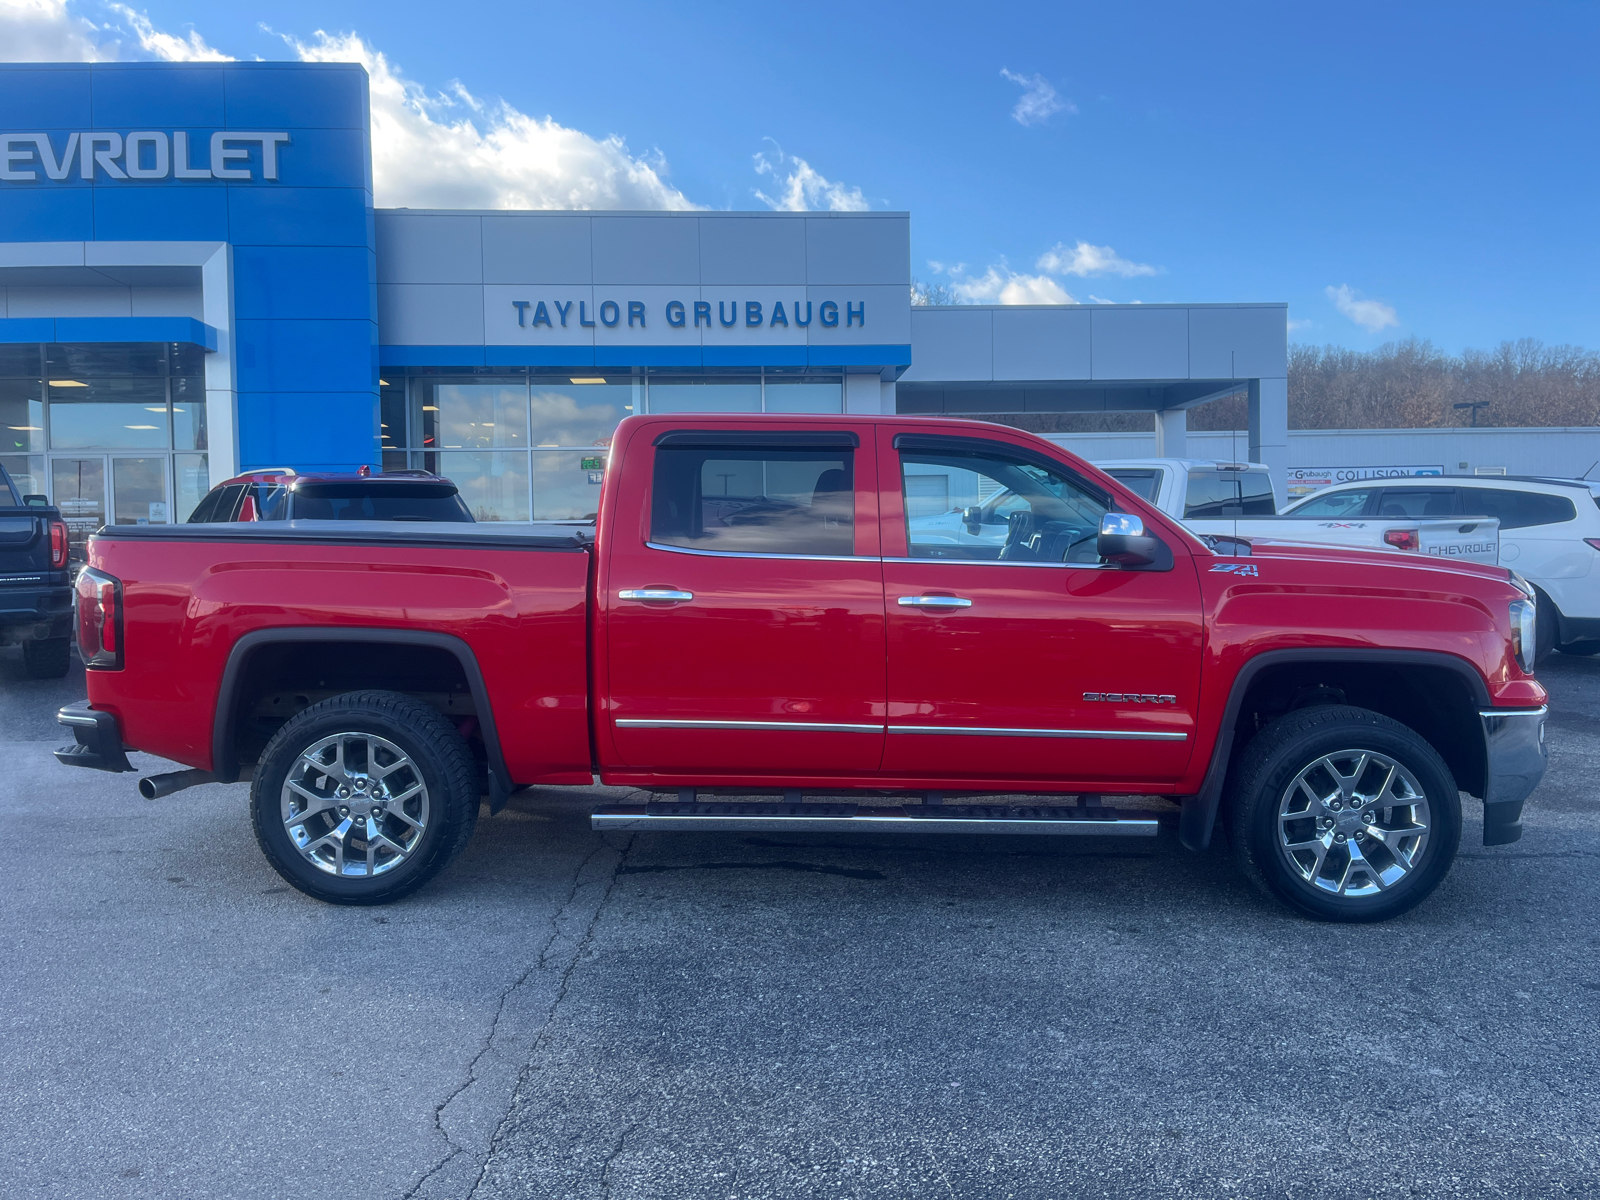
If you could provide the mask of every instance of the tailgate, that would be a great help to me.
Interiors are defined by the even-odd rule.
[[[1499,521],[1495,518],[1479,518],[1470,521],[1452,520],[1420,520],[1413,523],[1417,526],[1421,553],[1456,561],[1465,561],[1496,566],[1499,561]]]

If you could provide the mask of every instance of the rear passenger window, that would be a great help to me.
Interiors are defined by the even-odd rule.
[[[1161,474],[1160,470],[1148,469],[1117,468],[1109,470],[1106,473],[1138,497],[1149,502],[1155,501]]]
[[[651,541],[658,544],[711,551],[789,555],[853,556],[854,552],[854,452],[846,449],[783,449],[668,445],[657,447],[653,483]]]
[[[1456,514],[1456,490],[1452,488],[1385,488],[1381,494],[1377,515],[1381,517],[1399,517],[1417,519],[1450,517]]]
[[[196,506],[188,518],[186,523],[209,523],[215,519],[214,514],[222,494],[223,489],[219,488],[207,493]]]
[[[216,523],[231,522],[242,498],[246,490],[246,485],[235,484],[215,489],[204,498],[191,515],[188,523]]]
[[[1565,497],[1538,493],[1498,489],[1468,487],[1461,489],[1461,515],[1498,517],[1502,531],[1558,523],[1574,520],[1577,514],[1573,502]]]

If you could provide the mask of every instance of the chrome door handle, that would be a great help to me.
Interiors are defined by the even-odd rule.
[[[618,598],[624,600],[653,601],[675,601],[682,602],[691,601],[695,598],[692,592],[678,590],[655,588],[644,588],[642,589],[625,589],[618,592]]]
[[[934,596],[903,596],[898,599],[899,606],[935,608],[943,607],[952,608],[964,608],[971,607],[973,602],[969,599],[952,596],[932,595]]]

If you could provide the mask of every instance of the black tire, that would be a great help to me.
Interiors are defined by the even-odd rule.
[[[1535,588],[1536,618],[1535,653],[1534,663],[1535,667],[1547,660],[1556,648],[1558,639],[1560,618],[1555,604],[1542,590]]]
[[[258,844],[277,872],[298,891],[333,904],[369,905],[391,902],[412,893],[434,877],[468,843],[478,818],[479,798],[473,754],[452,723],[428,705],[400,693],[374,690],[346,693],[307,707],[278,730],[264,751],[251,788],[251,812]],[[391,813],[377,817],[383,864],[367,854],[366,822],[349,811],[373,806],[366,793],[373,764],[399,771],[396,793],[420,780],[419,799],[401,801],[385,792],[382,798],[389,808],[411,806],[404,821]],[[285,786],[291,770],[321,798],[316,803],[331,804],[294,827],[314,849],[303,852],[285,819]],[[321,775],[300,760],[325,740],[347,734],[353,737],[336,743],[341,764],[347,752],[359,760],[345,778],[350,785],[340,792],[332,774]],[[350,850],[364,856],[359,864],[364,874],[336,874]],[[410,763],[395,769],[392,751],[367,739],[375,737],[404,753]],[[301,791],[291,795],[308,810],[314,806]],[[351,805],[338,808],[340,797],[350,798]]]
[[[68,673],[70,666],[71,639],[66,637],[24,642],[23,648],[25,672],[29,679],[63,678]]]
[[[1225,809],[1229,838],[1240,868],[1262,890],[1307,916],[1327,921],[1368,922],[1392,918],[1413,908],[1432,892],[1451,867],[1461,839],[1461,808],[1455,780],[1437,752],[1413,730],[1376,712],[1348,706],[1320,706],[1294,711],[1272,723],[1243,749]],[[1392,790],[1382,794],[1397,801],[1386,808],[1373,799],[1352,807],[1339,797],[1374,793],[1388,774],[1383,758],[1396,765]],[[1297,784],[1303,771],[1311,788],[1334,806],[1309,808],[1305,819],[1292,815],[1311,798]],[[1354,783],[1352,792],[1339,790],[1334,772],[1318,765],[1326,756]],[[1425,816],[1405,802],[1414,788],[1426,800]],[[1426,824],[1426,838],[1406,838],[1405,830]],[[1280,811],[1289,812],[1280,841]],[[1358,753],[1370,755],[1364,771],[1359,765]],[[1376,818],[1371,825],[1362,820],[1370,810]],[[1367,831],[1381,828],[1382,839]]]

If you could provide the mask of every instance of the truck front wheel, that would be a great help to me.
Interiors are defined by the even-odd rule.
[[[1406,912],[1427,897],[1447,873],[1459,845],[1461,822],[1459,794],[1448,767],[1430,745],[1408,727],[1372,711],[1346,706],[1320,706],[1292,712],[1271,724],[1244,748],[1228,803],[1227,822],[1232,848],[1244,872],[1263,890],[1306,915],[1323,920],[1358,922],[1383,920]]]
[[[364,690],[337,696],[307,707],[278,730],[265,749],[252,784],[251,809],[258,845],[280,875],[299,891],[331,903],[366,905],[398,900],[430,881],[469,840],[477,819],[479,800],[473,756],[455,727],[435,709],[402,693]]]

